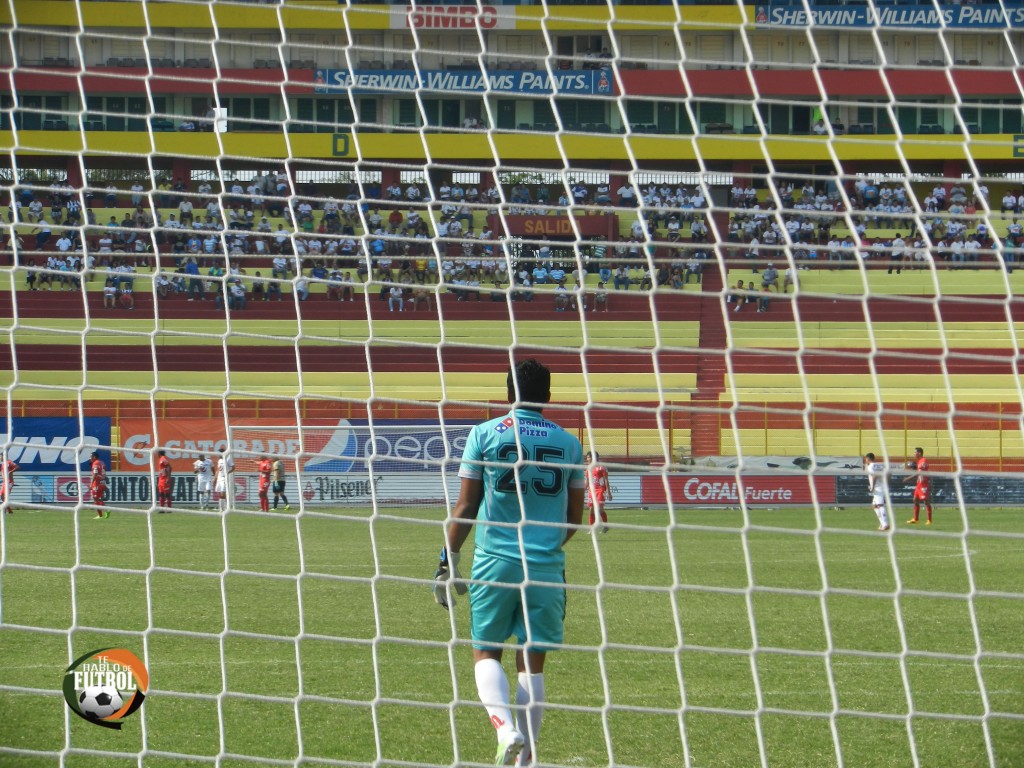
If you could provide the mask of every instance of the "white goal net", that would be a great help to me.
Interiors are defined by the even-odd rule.
[[[1019,634],[1024,595],[1024,407],[1019,370],[1024,229],[1024,10],[1015,2],[505,2],[378,4],[349,0],[145,0],[141,2],[9,0],[0,7],[2,190],[0,500],[0,765],[490,765],[496,742],[474,670],[468,598],[444,612],[430,596],[437,555],[464,483],[458,469],[473,425],[508,415],[506,372],[517,361],[535,357],[552,370],[552,400],[544,412],[608,470],[608,502],[567,546],[565,640],[546,664],[544,707],[517,702],[513,641],[504,647],[512,710],[538,766],[1024,766],[1024,661]],[[226,511],[208,503],[199,459],[233,461]],[[282,505],[261,512],[261,460],[280,461]],[[470,576],[473,539],[463,549],[462,576]]]

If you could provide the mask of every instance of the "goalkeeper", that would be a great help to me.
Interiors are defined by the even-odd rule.
[[[498,734],[497,765],[530,764],[540,733],[545,691],[543,672],[546,654],[562,645],[565,609],[564,546],[581,523],[585,488],[580,440],[544,418],[540,410],[550,399],[550,370],[533,359],[519,362],[507,377],[508,402],[515,405],[508,414],[475,426],[468,438],[460,467],[461,489],[435,579],[434,598],[447,609],[453,600],[451,589],[464,594],[458,570],[459,553],[471,530],[475,530],[470,609],[475,675],[479,696]],[[513,634],[517,639],[516,663],[518,675],[516,719],[511,714],[509,682],[502,666],[502,645]]]

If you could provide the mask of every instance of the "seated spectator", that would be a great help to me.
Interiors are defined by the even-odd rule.
[[[120,305],[121,306],[128,310],[134,310],[135,306],[135,302],[133,288],[130,281],[126,281],[121,283],[118,300]]]
[[[117,299],[117,291],[112,280],[111,279],[107,279],[104,286],[103,293],[103,307],[111,309],[115,308]]]
[[[295,282],[295,293],[298,297],[299,301],[306,301],[309,297],[309,288],[308,279],[300,273]]]
[[[565,283],[565,278],[556,286],[554,295],[555,309],[556,312],[563,312],[570,304],[570,298],[568,290]]]
[[[413,312],[417,312],[420,306],[425,307],[426,311],[433,311],[433,299],[432,292],[426,288],[421,286],[414,289],[411,296],[408,300]]]
[[[739,312],[747,300],[747,296],[743,279],[739,279],[734,289],[729,292],[726,297],[726,302],[730,304],[734,304],[734,312]]]
[[[266,289],[266,281],[261,276],[260,272],[256,270],[252,283],[252,297],[253,301],[264,301],[269,298]]]
[[[608,291],[604,282],[603,281],[599,281],[595,290],[592,311],[609,311],[609,302]]]
[[[397,311],[404,312],[404,293],[402,288],[396,285],[391,287],[388,293],[388,302],[389,312],[394,312],[397,306]]]
[[[692,274],[696,279],[696,283],[700,284],[702,280],[703,263],[696,253],[686,262],[685,272],[683,276],[684,280],[684,284],[688,284]]]
[[[327,301],[342,301],[342,273],[336,269],[331,271],[327,279],[328,280],[326,294]]]
[[[614,274],[613,286],[617,290],[621,289],[624,290],[629,290],[630,280],[628,270],[623,266],[618,266]]]
[[[659,265],[656,275],[656,282],[659,287],[667,287],[670,283],[672,275],[668,265],[663,263],[664,264]]]
[[[534,294],[529,276],[523,270],[517,278],[516,285],[512,292],[512,296],[513,300],[533,301]]]
[[[778,286],[779,273],[774,267],[772,263],[768,263],[762,273],[762,287],[769,289],[774,287],[777,292]]]
[[[790,286],[794,286],[794,291],[798,284],[797,271],[792,265],[785,270],[783,285],[783,292],[788,294]]]
[[[230,283],[229,292],[229,308],[236,310],[244,310],[246,305],[246,291],[244,286],[240,280],[235,280]]]
[[[769,287],[763,285],[761,292],[757,297],[757,312],[761,313],[763,312],[767,312],[769,307],[771,291]]]

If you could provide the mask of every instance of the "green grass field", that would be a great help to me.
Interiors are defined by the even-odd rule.
[[[877,766],[1024,766],[1024,664],[1020,636],[1024,589],[1023,520],[1018,509],[970,509],[968,534],[958,509],[937,509],[935,527],[877,534],[870,510],[785,509],[765,512],[679,511],[612,510],[613,528],[606,536],[579,535],[568,547],[568,649],[551,657],[546,674],[550,703],[540,747],[541,762],[577,766],[835,766]],[[152,515],[116,510],[108,521],[92,522],[89,512],[21,511],[3,520],[0,706],[0,766],[147,767],[253,764],[253,760],[434,765],[489,763],[494,733],[476,699],[468,643],[468,601],[448,614],[433,602],[428,588],[441,538],[439,509],[318,509],[314,512]],[[69,658],[100,647],[129,647],[148,663],[152,683],[142,712],[128,719],[121,733],[98,728],[70,715],[58,690]]]

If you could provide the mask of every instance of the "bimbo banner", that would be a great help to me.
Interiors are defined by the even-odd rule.
[[[466,5],[421,4],[405,6],[392,6],[390,10],[390,29],[451,30],[476,30],[514,29],[516,25],[515,8],[506,8],[502,14],[497,7],[492,5]]]

